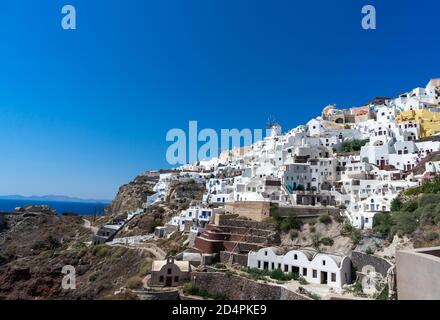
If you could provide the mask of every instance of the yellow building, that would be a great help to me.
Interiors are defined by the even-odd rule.
[[[440,112],[434,112],[427,110],[423,109],[421,110],[409,110],[401,112],[397,117],[397,121],[400,125],[400,123],[409,122],[418,124],[420,128],[420,137],[427,137],[435,134],[440,132]]]

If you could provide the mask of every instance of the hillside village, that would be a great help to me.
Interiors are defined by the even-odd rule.
[[[424,88],[417,88],[393,98],[377,97],[365,105],[343,109],[329,104],[318,117],[285,133],[277,122],[268,123],[268,137],[249,146],[225,151],[217,158],[181,166],[172,170],[148,171],[121,188],[105,216],[87,223],[94,236],[90,244],[95,254],[120,249],[137,251],[148,257],[142,273],[131,276],[128,282],[113,293],[114,298],[163,299],[198,299],[202,298],[221,299],[440,299],[440,206],[438,208],[440,185],[440,79],[432,79]]]
[[[399,215],[394,211],[405,210],[405,201],[420,203],[426,196],[421,189],[429,183],[436,185],[436,177],[440,167],[440,79],[433,79],[423,88],[416,88],[395,98],[377,97],[366,105],[339,110],[335,105],[326,106],[318,117],[285,133],[277,122],[268,123],[268,136],[252,145],[223,152],[218,158],[185,165],[173,170],[145,173],[157,180],[142,206],[129,212],[127,217],[102,225],[94,239],[94,244],[125,243],[134,246],[148,246],[149,242],[158,246],[179,235],[182,243],[153,263],[151,273],[144,281],[144,289],[149,292],[185,286],[187,292],[202,292],[237,298],[267,298],[263,293],[256,296],[227,292],[224,284],[230,282],[223,277],[217,285],[213,279],[222,274],[280,286],[296,299],[352,297],[396,299],[399,295],[397,251],[408,251],[411,258],[415,240],[410,237],[417,227],[407,232],[398,229],[402,223],[397,220],[391,228],[391,217],[406,217],[406,211]],[[438,245],[439,218],[429,230],[428,246]],[[132,219],[142,221],[143,216],[149,216],[149,231],[133,227]],[[401,269],[406,270],[413,261],[409,258],[401,258]],[[176,199],[176,187],[188,191]],[[401,297],[407,296],[408,287],[402,286]],[[197,197],[187,190],[197,189]],[[157,217],[151,222],[152,214]],[[421,201],[413,199],[422,196]]]

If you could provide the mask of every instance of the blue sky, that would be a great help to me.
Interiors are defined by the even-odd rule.
[[[168,144],[165,140],[166,132],[173,127],[187,130],[189,120],[197,120],[200,128],[262,128],[270,114],[287,130],[316,116],[325,104],[336,103],[340,108],[364,104],[377,95],[393,96],[417,86],[424,86],[430,78],[440,77],[438,26],[439,1],[407,1],[337,0],[333,1],[185,0],[146,1],[74,0],[65,1],[43,0],[3,0],[0,13],[0,194],[63,194],[82,197],[112,198],[120,185],[147,169],[167,167],[165,155]],[[77,31],[66,31],[61,28],[61,7],[69,2],[77,9]],[[367,32],[361,28],[361,7],[372,3],[377,9],[377,30]]]

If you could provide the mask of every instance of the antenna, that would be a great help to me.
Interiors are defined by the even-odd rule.
[[[266,123],[266,129],[270,129],[274,126],[279,125],[276,121],[273,115],[270,115],[268,118],[267,122]]]

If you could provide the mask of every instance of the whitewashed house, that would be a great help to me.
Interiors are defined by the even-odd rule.
[[[331,254],[319,253],[313,250],[293,250],[281,255],[280,250],[274,247],[268,248],[263,248],[258,251],[249,253],[248,258],[248,267],[271,271],[279,269],[286,273],[295,273],[301,276],[310,283],[315,284],[321,284],[336,288],[341,288],[346,284],[352,283],[351,274],[351,262],[350,257]]]

